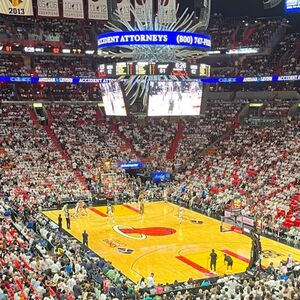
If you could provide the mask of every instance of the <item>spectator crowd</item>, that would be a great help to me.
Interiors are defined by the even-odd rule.
[[[233,93],[230,100],[216,99],[207,101],[204,115],[194,118],[107,118],[96,104],[102,96],[97,85],[71,84],[21,84],[0,83],[0,270],[0,300],[55,299],[93,299],[218,300],[295,300],[300,299],[300,266],[298,262],[283,261],[280,266],[269,265],[263,273],[258,272],[253,275],[231,276],[201,281],[191,279],[186,282],[162,286],[156,283],[152,275],[135,284],[113,267],[111,263],[98,256],[81,243],[69,236],[42,214],[42,210],[60,206],[66,202],[75,202],[80,199],[90,200],[99,195],[115,200],[136,199],[145,188],[149,199],[163,198],[199,210],[208,215],[218,217],[236,204],[243,215],[252,217],[260,222],[264,234],[296,247],[300,247],[300,107],[296,101],[279,99],[254,100],[262,105],[257,109],[250,109],[251,99],[240,99]],[[271,49],[271,53],[245,56],[214,62],[213,76],[266,76],[274,74],[298,74],[300,70],[299,33],[285,33],[286,22],[281,19],[227,19],[220,15],[213,15],[207,32],[213,35],[213,50],[246,47]],[[0,40],[14,45],[30,43],[80,49],[96,49],[94,35],[104,30],[103,26],[93,22],[55,19],[39,21],[32,17],[20,18],[0,16]],[[97,65],[106,59],[81,55],[76,56],[28,55],[21,53],[3,53],[1,47],[0,58],[0,76],[79,77],[97,77]],[[144,174],[148,175],[153,171],[167,171],[173,174],[173,180],[159,185],[127,174],[119,166],[119,162],[140,161],[145,165]],[[40,110],[32,108],[32,102],[45,102]],[[224,91],[227,87],[211,86],[212,91]],[[278,89],[293,89],[291,83]],[[280,37],[277,47],[271,45]]]

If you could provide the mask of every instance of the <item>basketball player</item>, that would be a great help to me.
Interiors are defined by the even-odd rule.
[[[79,209],[78,213],[79,211],[79,215],[83,215],[84,206],[85,204],[83,200],[80,200],[78,201]]]
[[[78,217],[80,213],[80,202],[78,201],[75,206],[75,210],[74,217]]]
[[[107,208],[107,224],[109,221],[113,221],[111,222],[114,223],[114,214],[112,205],[109,204]]]
[[[229,269],[232,270],[233,263],[233,259],[229,256],[230,255],[224,254],[224,263],[227,264],[227,272]]]
[[[81,211],[82,215],[87,216],[88,215],[87,211],[87,207],[85,202],[82,200],[81,203]]]
[[[69,205],[65,204],[62,209],[62,210],[64,214],[65,216],[68,211],[68,206]]]
[[[173,94],[171,94],[171,98],[169,99],[169,103],[168,114],[171,115],[173,114],[174,107],[174,103]]]
[[[178,211],[178,216],[179,224],[181,224],[183,219],[183,207],[181,206],[179,206]]]
[[[114,99],[114,95],[113,86],[111,82],[108,82],[107,85],[104,85],[105,89],[105,92],[109,101],[111,106],[112,114],[116,113],[115,112]]]
[[[140,191],[138,197],[138,208],[140,211],[141,203],[144,202],[144,196],[145,198],[144,191]]]
[[[168,190],[165,186],[165,190],[164,188],[163,193],[164,202],[167,203],[168,203]]]
[[[142,198],[140,202],[140,208],[139,211],[140,209],[141,220],[145,219],[144,218],[144,198]]]

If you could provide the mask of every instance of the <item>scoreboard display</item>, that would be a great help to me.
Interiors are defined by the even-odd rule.
[[[148,75],[150,71],[149,70],[149,63],[147,62],[137,62],[135,66],[136,70],[135,69],[135,74],[142,75]]]
[[[186,62],[166,63],[160,63],[138,62],[116,62],[118,63],[104,64],[99,65],[98,70],[98,74],[100,78],[113,78],[121,76],[125,76],[126,77],[136,75],[152,75],[165,76],[188,77],[194,78],[205,77],[210,77],[210,66],[205,64],[191,64]]]
[[[125,76],[127,73],[127,64],[125,63],[120,63],[117,65],[115,65],[115,74],[112,75],[121,76]]]

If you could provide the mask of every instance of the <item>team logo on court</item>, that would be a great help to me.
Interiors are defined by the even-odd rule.
[[[14,7],[16,7],[22,3],[24,1],[22,0],[9,0]]]
[[[176,233],[176,230],[171,228],[163,227],[158,227],[138,228],[134,228],[130,226],[115,225],[113,228],[117,233],[125,237],[136,240],[143,240],[147,238],[147,236],[162,236],[171,235]]]

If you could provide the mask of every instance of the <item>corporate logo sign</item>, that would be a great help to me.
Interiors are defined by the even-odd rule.
[[[98,35],[98,48],[102,48],[119,46],[119,47],[131,45],[164,45],[199,48],[210,50],[211,48],[211,36],[199,33],[180,32],[168,31],[141,31],[133,32],[123,31],[121,32],[114,32],[102,34]]]

